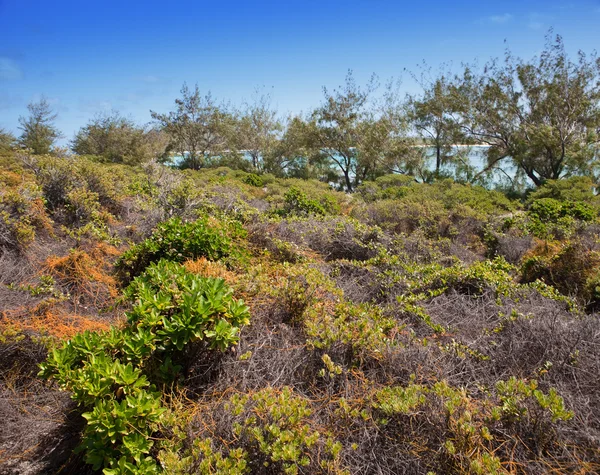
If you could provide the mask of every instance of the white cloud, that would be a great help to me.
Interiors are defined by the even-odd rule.
[[[0,57],[0,80],[20,80],[23,76],[22,70],[16,62],[8,58],[4,57]]]
[[[500,15],[494,15],[487,18],[493,23],[499,24],[503,24],[506,23],[512,19],[513,17],[511,14],[507,13]]]

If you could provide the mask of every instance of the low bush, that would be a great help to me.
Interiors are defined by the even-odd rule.
[[[283,208],[276,211],[277,214],[281,216],[288,216],[292,215],[305,216],[313,214],[316,215],[323,215],[327,214],[326,204],[324,204],[315,199],[308,198],[306,194],[297,187],[292,187],[284,194],[284,204]]]
[[[372,403],[375,418],[389,437],[400,437],[413,449],[421,453],[430,451],[429,468],[443,473],[494,474],[505,474],[512,473],[510,466],[516,463],[504,445],[515,435],[520,447],[512,446],[512,450],[526,450],[531,454],[540,453],[557,443],[557,435],[554,429],[557,423],[571,419],[574,415],[565,409],[563,400],[552,387],[546,392],[540,391],[536,380],[511,379],[497,382],[494,394],[488,394],[485,399],[475,398],[464,389],[453,387],[443,380],[430,386],[412,383],[405,387],[387,387],[374,393]],[[406,432],[411,434],[407,439]]]
[[[521,268],[521,280],[526,283],[540,280],[554,287],[562,293],[577,298],[582,304],[597,302],[596,298],[594,281],[600,271],[600,252],[593,248],[589,248],[580,240],[560,242],[539,242],[536,247],[524,256]]]
[[[121,210],[120,203],[129,185],[134,180],[135,174],[130,167],[118,165],[104,165],[81,157],[73,158],[61,158],[50,156],[32,156],[22,155],[21,160],[23,167],[33,173],[37,182],[42,189],[46,204],[50,212],[58,218],[62,217],[63,209],[69,202],[68,195],[76,190],[82,194],[84,189],[88,193],[94,193],[95,198],[106,211],[115,214],[119,214]]]
[[[134,305],[128,314],[126,326],[100,333],[86,332],[75,336],[60,348],[52,350],[46,362],[41,365],[41,376],[56,380],[63,389],[72,391],[74,399],[87,411],[83,415],[87,422],[80,450],[85,451],[86,461],[96,470],[103,467],[105,475],[155,473],[161,470],[149,454],[154,443],[152,435],[159,430],[161,417],[165,410],[157,385],[172,382],[182,366],[175,364],[187,344],[197,341],[204,341],[212,348],[223,350],[237,342],[239,327],[249,322],[248,309],[243,303],[232,298],[230,289],[219,279],[203,278],[187,272],[183,266],[163,260],[151,266],[126,289],[125,295]]]
[[[52,234],[52,223],[46,214],[44,208],[44,202],[39,188],[34,183],[26,183],[19,186],[0,190],[0,252],[9,250],[22,252],[35,238],[37,233]]]
[[[553,198],[541,198],[532,201],[527,212],[529,220],[527,226],[531,234],[539,238],[546,239],[559,239],[568,237],[574,233],[576,229],[584,223],[589,223],[595,220],[598,215],[598,211],[590,205],[584,202],[568,201],[559,201]]]
[[[264,182],[262,178],[258,175],[251,173],[249,173],[243,180],[243,182],[251,186],[258,187],[262,187],[264,186]]]
[[[194,221],[184,222],[178,216],[158,225],[151,236],[147,239],[131,248],[120,257],[116,264],[116,272],[119,279],[123,284],[127,284],[138,275],[151,263],[162,259],[166,259],[178,262],[203,257],[212,260],[241,258],[243,252],[236,242],[245,236],[245,232],[240,223],[236,221],[227,219],[219,220],[205,216]]]
[[[344,469],[341,458],[342,445],[329,430],[316,426],[313,417],[312,401],[295,392],[292,388],[285,386],[280,388],[270,387],[244,394],[235,393],[220,404],[211,406],[210,413],[199,413],[196,417],[196,423],[206,428],[216,418],[220,419],[219,425],[201,433],[191,442],[183,435],[181,446],[165,450],[159,455],[167,473],[180,475],[198,473],[205,475],[238,475],[254,473],[273,473],[293,475],[310,474],[349,475],[348,471]]]
[[[299,217],[262,219],[249,225],[250,239],[256,244],[271,251],[276,255],[291,255],[285,249],[281,249],[277,244],[283,241],[296,246],[292,253],[298,255],[300,250],[311,250],[319,254],[327,261],[343,259],[364,261],[375,256],[379,248],[385,245],[387,238],[380,228],[363,224],[356,219],[345,217],[312,216],[304,218]]]
[[[528,203],[530,204],[539,199],[550,198],[562,202],[582,202],[597,208],[600,203],[597,196],[594,192],[596,186],[589,177],[581,176],[573,176],[573,177],[556,180],[548,180],[541,186],[530,193],[527,198]]]

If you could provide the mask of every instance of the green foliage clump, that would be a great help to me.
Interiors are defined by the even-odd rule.
[[[242,302],[232,298],[231,291],[221,279],[203,278],[188,272],[179,264],[163,260],[150,266],[144,274],[135,279],[124,294],[133,302],[132,310],[127,313],[127,323],[123,328],[112,327],[109,331],[100,333],[86,332],[77,335],[62,346],[51,351],[46,362],[41,365],[41,376],[54,379],[63,389],[72,391],[74,399],[87,411],[82,416],[88,421],[79,450],[85,452],[85,460],[96,470],[103,467],[105,475],[143,474],[160,472],[158,465],[149,454],[153,444],[153,434],[157,432],[165,409],[162,405],[162,396],[155,385],[172,382],[181,368],[177,363],[185,346],[196,341],[206,341],[211,348],[224,349],[237,342],[239,327],[249,322],[249,310]]]
[[[342,447],[329,433],[322,434],[312,427],[310,417],[312,410],[305,399],[295,394],[291,388],[285,387],[280,390],[273,388],[266,388],[251,395],[239,394],[232,396],[227,407],[237,420],[233,425],[233,432],[240,440],[247,452],[259,452],[264,459],[263,467],[272,466],[281,472],[290,475],[297,475],[303,467],[311,466],[311,462],[324,472],[336,474],[347,473],[339,468],[339,455]],[[323,445],[318,456],[314,452],[319,445]],[[318,464],[311,460],[318,457]]]
[[[83,188],[70,191],[66,196],[65,208],[68,222],[73,225],[80,225],[95,221],[103,222],[106,218],[101,214],[101,207],[98,194],[87,189]]]
[[[377,178],[374,182],[364,182],[358,190],[361,195],[368,202],[391,199],[415,203],[429,201],[436,201],[441,203],[445,209],[450,210],[462,207],[468,208],[479,214],[499,214],[513,211],[518,207],[516,203],[510,200],[500,192],[486,189],[480,186],[474,186],[456,183],[449,179],[443,180],[432,184],[415,182],[414,178],[403,175],[388,175]]]
[[[579,201],[562,201],[552,198],[541,198],[533,201],[529,207],[527,214],[529,219],[528,228],[531,233],[535,236],[544,239],[550,239],[558,237],[567,237],[573,233],[577,225],[583,223],[589,223],[593,221],[597,218],[598,214],[597,210],[587,203]]]
[[[555,242],[549,242],[541,243],[524,257],[521,269],[521,280],[526,283],[540,280],[552,286],[565,295],[578,298],[582,303],[596,302],[595,280],[600,270],[600,252],[588,248],[580,241],[574,240],[561,243]]]
[[[547,394],[538,389],[538,382],[534,380],[526,381],[513,376],[506,381],[497,381],[496,386],[499,401],[499,405],[492,409],[492,419],[501,419],[506,423],[522,422],[527,419],[537,430],[543,433],[548,427],[550,422],[565,421],[573,418],[573,413],[565,409],[563,398],[558,395],[555,389],[551,388]]]
[[[89,237],[110,242],[117,242],[110,228],[110,224],[119,216],[123,209],[122,204],[127,198],[129,185],[135,176],[130,167],[100,164],[84,158],[62,158],[45,155],[37,156],[23,155],[18,157],[22,167],[31,171],[38,185],[41,189],[45,207],[54,221],[66,226],[62,229],[76,240]]]
[[[376,225],[389,232],[408,235],[419,231],[431,239],[447,238],[479,251],[483,246],[482,237],[485,226],[492,218],[514,212],[519,206],[500,192],[488,190],[483,187],[459,184],[448,179],[431,184],[419,183],[409,179],[392,176],[379,178],[373,182],[363,184],[360,192],[366,203],[353,211],[354,215],[367,223]]]
[[[368,358],[380,359],[386,347],[391,344],[390,332],[398,328],[397,322],[393,318],[386,316],[380,307],[368,303],[354,304],[347,302],[339,302],[332,311],[322,306],[314,306],[304,319],[304,325],[309,347],[332,350],[343,350],[350,364],[360,363]]]
[[[298,215],[323,215],[328,214],[325,206],[317,200],[308,198],[306,194],[303,191],[296,187],[291,187],[284,196],[284,201],[285,203],[283,209],[277,211],[280,216]]]
[[[251,186],[256,187],[262,187],[264,186],[264,182],[261,176],[251,173],[249,173],[243,180],[243,182]]]
[[[240,448],[231,449],[224,451],[215,448],[215,442],[210,438],[203,439],[197,438],[192,443],[190,448],[184,451],[183,456],[173,449],[163,450],[160,455],[160,459],[165,472],[171,475],[183,475],[191,473],[195,473],[203,475],[243,475],[249,473],[249,465],[248,454],[244,449]]]
[[[246,234],[241,225],[238,221],[225,219],[219,220],[207,216],[203,216],[194,221],[184,222],[178,216],[158,225],[151,236],[147,239],[131,248],[120,257],[116,264],[117,275],[125,285],[142,272],[151,263],[162,259],[166,259],[178,262],[203,257],[213,260],[242,257],[243,252],[236,244],[236,240],[243,238]]]
[[[241,302],[233,299],[231,290],[222,279],[203,278],[189,272],[182,266],[173,262],[162,260],[149,266],[143,274],[134,279],[124,293],[127,298],[136,303],[132,310],[127,313],[128,324],[134,326],[139,335],[139,339],[135,346],[129,346],[129,359],[144,359],[156,346],[154,331],[160,338],[160,346],[168,350],[175,348],[180,351],[192,340],[206,340],[210,342],[210,347],[222,350],[237,342],[239,326],[248,323],[248,308]]]
[[[565,202],[583,202],[593,206],[600,204],[597,197],[593,192],[595,186],[589,177],[581,176],[576,176],[557,180],[548,180],[541,186],[528,195],[528,202],[532,203],[537,200],[545,198],[551,198],[558,201]]]
[[[495,395],[489,393],[484,400],[474,398],[465,389],[453,387],[443,380],[429,386],[412,382],[406,387],[392,386],[375,391],[371,400],[377,422],[387,430],[396,432],[399,437],[405,437],[404,430],[409,427],[414,440],[406,440],[410,445],[425,444],[437,452],[438,466],[443,467],[446,473],[493,474],[510,473],[502,467],[496,450],[513,434],[531,450],[542,450],[550,444],[555,434],[555,424],[572,418],[573,414],[565,409],[564,401],[552,387],[547,393],[538,389],[537,380],[528,381],[512,377],[506,381],[497,381]],[[443,428],[444,438],[440,451],[438,439],[427,432],[427,428],[439,423]],[[414,430],[423,432],[415,437]]]
[[[37,232],[51,230],[51,222],[45,213],[43,199],[39,187],[31,183],[26,183],[18,187],[0,190],[0,248],[22,251],[34,240]]]
[[[319,270],[309,266],[304,265],[298,266],[291,266],[286,263],[283,267],[282,285],[278,286],[270,291],[273,296],[280,302],[285,312],[285,320],[292,323],[297,324],[302,322],[305,312],[323,296],[327,293],[339,295],[334,283],[329,279]]]

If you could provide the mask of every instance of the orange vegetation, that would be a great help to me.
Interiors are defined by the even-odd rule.
[[[109,264],[108,259],[119,254],[118,250],[112,246],[104,244],[98,244],[87,252],[79,249],[71,251],[68,255],[60,257],[54,256],[49,257],[42,272],[52,275],[74,297],[81,303],[86,303],[101,308],[110,305],[119,294],[116,282],[113,276],[108,273]]]
[[[203,257],[195,260],[189,260],[184,263],[185,268],[190,272],[201,275],[203,277],[222,278],[226,283],[231,284],[237,280],[236,274],[230,271],[221,263],[210,261]]]
[[[44,304],[42,304],[32,311],[22,308],[0,314],[0,331],[7,328],[23,331],[30,331],[38,334],[50,336],[60,339],[68,339],[79,333],[87,330],[94,331],[109,330],[109,325],[107,322],[96,320],[86,316],[74,315],[68,314],[65,310],[53,308]]]

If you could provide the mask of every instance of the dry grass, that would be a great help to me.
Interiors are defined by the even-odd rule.
[[[113,304],[119,293],[115,278],[109,274],[110,263],[120,252],[112,246],[101,243],[91,247],[88,251],[80,249],[72,250],[68,255],[60,257],[52,256],[47,259],[41,272],[43,274],[48,274],[54,277],[62,288],[72,297],[74,304],[86,307],[93,307],[101,310]]]
[[[203,277],[221,278],[228,284],[230,285],[236,281],[238,277],[235,273],[228,270],[225,265],[219,262],[210,261],[204,257],[194,260],[189,260],[184,263],[185,268],[190,272],[197,274]]]
[[[43,302],[33,309],[24,307],[0,313],[0,333],[3,329],[10,328],[23,332],[31,332],[35,334],[48,336],[63,340],[71,338],[76,334],[87,330],[92,331],[101,331],[109,329],[109,324],[104,320],[96,318],[68,313],[65,309],[48,302]]]

